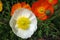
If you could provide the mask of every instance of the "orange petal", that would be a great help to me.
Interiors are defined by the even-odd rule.
[[[27,9],[31,10],[31,8],[29,4],[26,4],[26,2],[22,2],[21,5],[23,8],[27,8]]]
[[[44,13],[38,17],[40,18],[38,19],[43,20],[45,20],[49,17]]]
[[[49,4],[54,5],[58,3],[58,0],[46,0]]]
[[[19,3],[15,4],[12,6],[11,13],[11,17],[14,13],[14,11],[20,8],[21,8],[21,4]]]
[[[22,8],[25,4],[26,6],[26,2],[21,2],[21,3]]]
[[[23,6],[23,8],[27,8],[27,9],[31,10],[31,7],[27,4]]]

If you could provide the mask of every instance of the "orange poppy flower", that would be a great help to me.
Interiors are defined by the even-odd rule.
[[[54,5],[58,3],[58,0],[46,0],[48,3]]]
[[[11,17],[13,15],[15,10],[22,8],[26,8],[30,10],[31,10],[31,9],[30,5],[25,3],[26,2],[21,2],[23,3],[18,3],[13,5],[11,11]]]
[[[53,14],[54,10],[51,4],[50,6],[48,3],[44,2],[45,3],[41,3],[38,1],[32,4],[32,10],[35,14],[40,20],[45,20],[51,16]],[[51,12],[49,16],[46,14],[47,9],[48,10]]]

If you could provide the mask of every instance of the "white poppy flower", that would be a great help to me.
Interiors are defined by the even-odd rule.
[[[23,8],[16,10],[13,15],[9,23],[13,31],[17,36],[22,38],[25,39],[26,39],[32,36],[33,34],[37,29],[37,20],[33,12],[30,10]]]

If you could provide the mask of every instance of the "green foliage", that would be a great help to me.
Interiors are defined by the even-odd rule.
[[[51,38],[51,40],[55,39],[53,40],[55,40],[59,39],[60,40],[60,18],[59,19],[60,15],[60,0],[59,1],[59,2],[55,7],[54,5],[55,11],[55,12],[53,16],[47,20],[46,21],[42,21],[38,19],[37,18],[38,22],[38,26],[37,24],[38,28],[37,30],[32,37],[26,40],[36,40],[40,38],[46,38],[48,40],[48,38]],[[37,0],[2,0],[3,4],[3,10],[4,11],[0,12],[0,40],[24,40],[26,39],[22,39],[16,36],[13,32],[9,25],[10,17],[11,19],[10,13],[12,5],[18,2],[26,2],[30,4],[31,5],[33,5],[31,4]]]

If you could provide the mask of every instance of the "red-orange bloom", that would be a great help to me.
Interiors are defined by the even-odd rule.
[[[54,10],[51,4],[50,6],[48,3],[44,2],[45,3],[40,3],[38,0],[36,3],[35,1],[32,5],[32,10],[35,14],[40,20],[45,20],[51,16],[53,14]],[[51,12],[49,17],[48,15],[47,17],[46,11],[49,10]]]
[[[26,8],[30,10],[31,10],[31,9],[30,5],[25,3],[26,2],[21,2],[23,3],[18,3],[13,5],[11,11],[11,17],[13,15],[15,10],[22,8]]]
[[[46,0],[48,3],[54,5],[58,3],[58,0]]]

